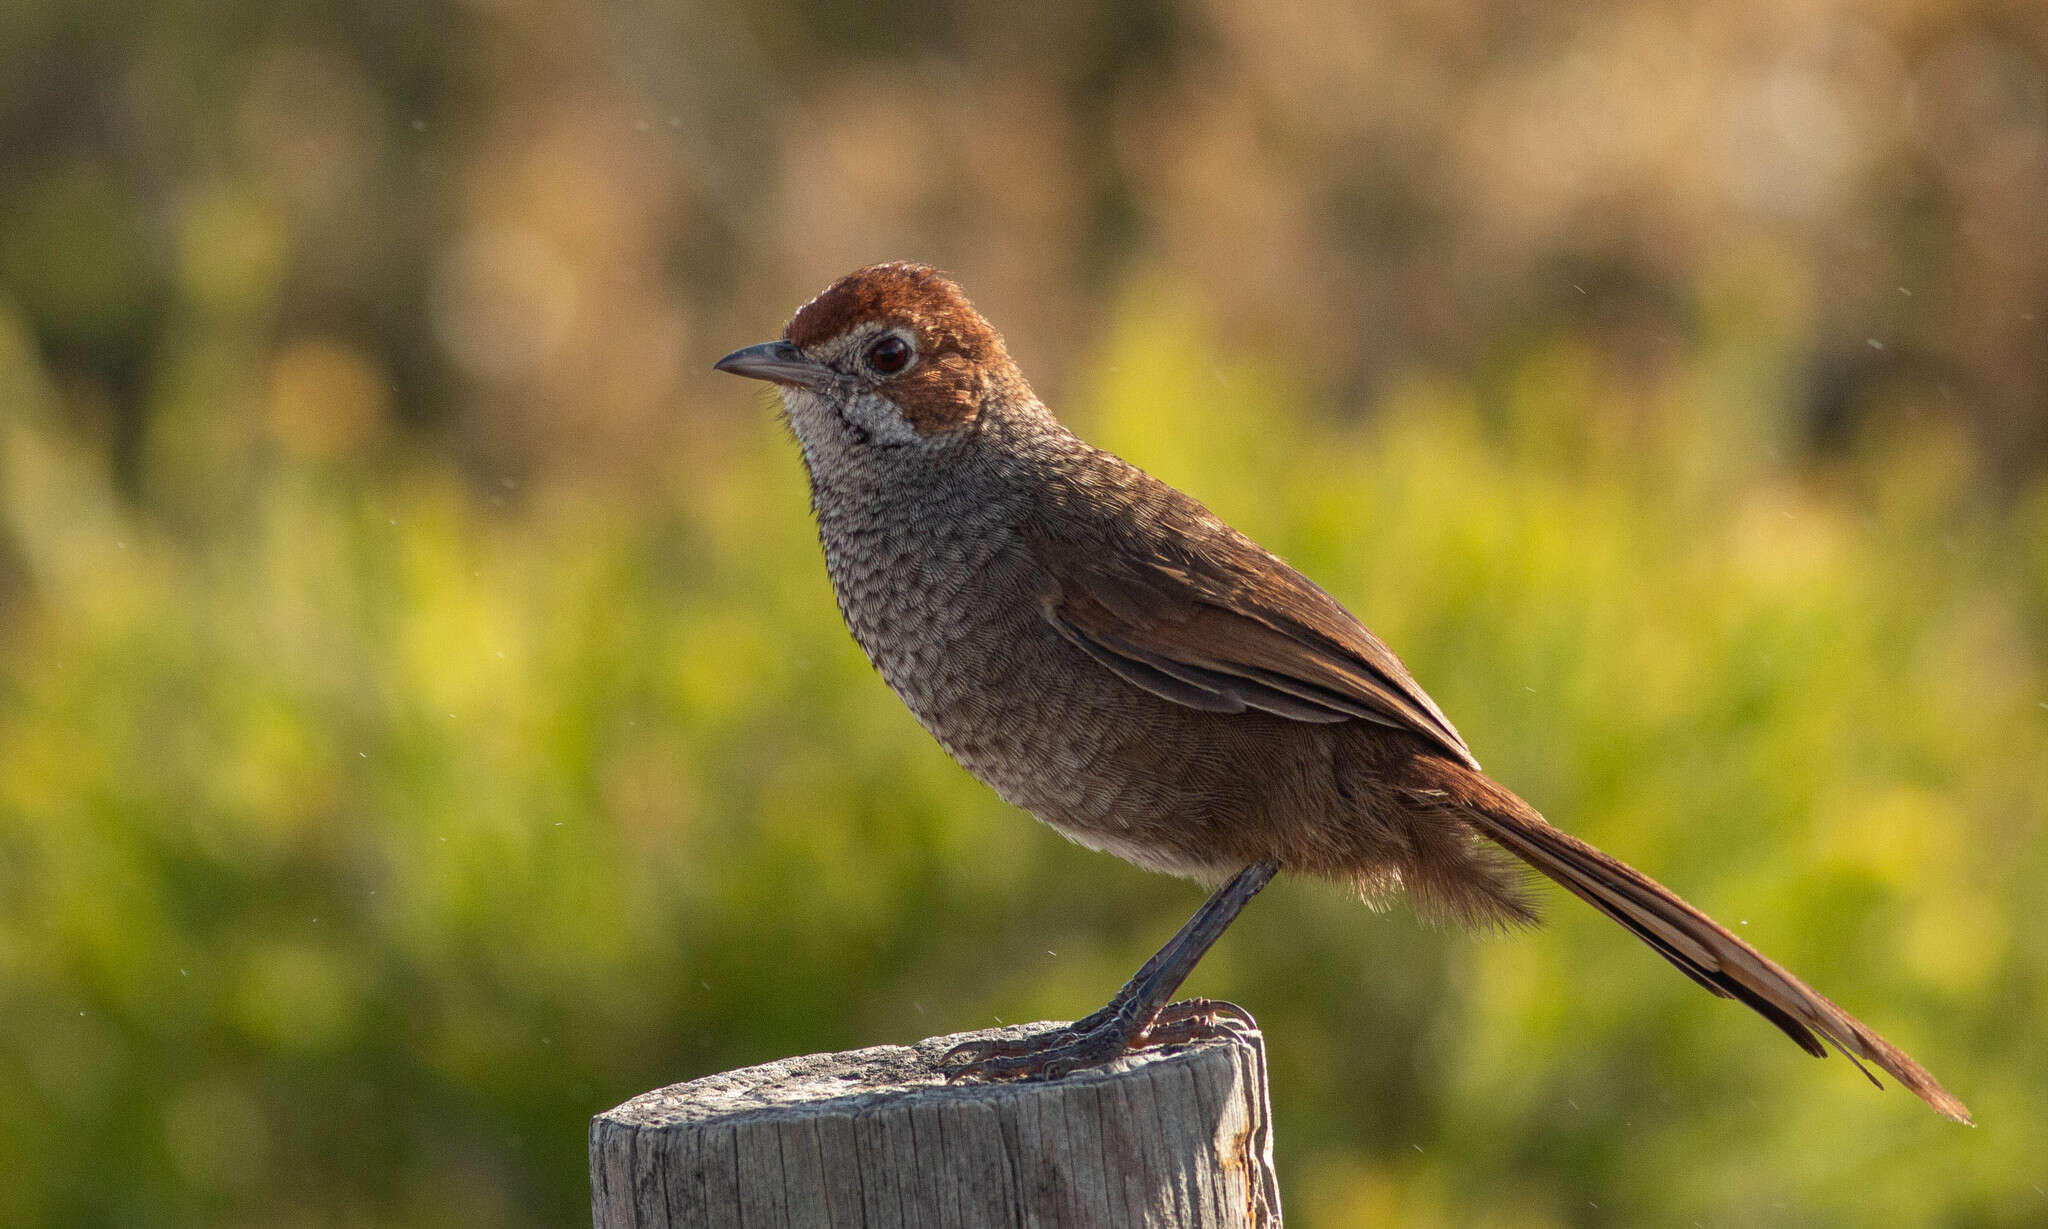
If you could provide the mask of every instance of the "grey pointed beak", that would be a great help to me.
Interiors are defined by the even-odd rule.
[[[821,389],[837,380],[837,373],[807,358],[790,342],[782,340],[763,343],[739,349],[723,357],[713,365],[716,370],[785,385]]]

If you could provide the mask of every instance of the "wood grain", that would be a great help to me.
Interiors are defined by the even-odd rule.
[[[593,1119],[590,1132],[593,1217],[597,1229],[681,1229],[686,1226],[746,1226],[750,1229],[985,1227],[1217,1229],[1281,1224],[1262,1039],[1257,1033],[1137,1054],[1054,1082],[946,1086],[934,1060],[960,1041],[1016,1036],[1054,1026],[1036,1024],[934,1038],[919,1043],[797,1057],[708,1077],[643,1094]]]

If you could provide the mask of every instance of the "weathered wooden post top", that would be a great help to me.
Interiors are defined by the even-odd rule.
[[[1036,1024],[928,1039],[911,1047],[887,1046],[792,1058],[682,1083],[639,1096],[593,1119],[590,1136],[593,1217],[597,1229],[680,1229],[684,1226],[811,1227],[988,1227],[1216,1229],[1280,1225],[1262,1037],[1256,1031],[1135,1053],[1103,1067],[1051,1081],[947,1085],[935,1060],[963,1040],[1020,1037],[1055,1025]]]

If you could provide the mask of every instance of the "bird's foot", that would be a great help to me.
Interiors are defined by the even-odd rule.
[[[972,1041],[953,1047],[937,1063],[949,1083],[1060,1078],[1075,1071],[1102,1065],[1133,1050],[1170,1045],[1184,1045],[1225,1035],[1242,1037],[1257,1028],[1251,1017],[1236,1005],[1214,1000],[1193,999],[1167,1005],[1145,1021],[1115,1004],[1069,1026],[1015,1039]]]
[[[1196,998],[1170,1004],[1163,1009],[1144,1033],[1138,1044],[1146,1047],[1184,1045],[1222,1038],[1247,1040],[1259,1030],[1255,1020],[1242,1007],[1226,1001]]]

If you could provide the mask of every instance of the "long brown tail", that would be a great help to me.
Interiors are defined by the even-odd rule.
[[[1474,771],[1459,769],[1461,778],[1449,792],[1464,804],[1465,815],[1477,830],[1635,934],[1672,964],[1715,995],[1741,1000],[1814,1055],[1826,1056],[1825,1038],[1868,1075],[1863,1059],[1888,1072],[1944,1116],[1966,1124],[1972,1121],[1967,1108],[1915,1061],[1812,988],[1650,877],[1555,827],[1515,795]]]

